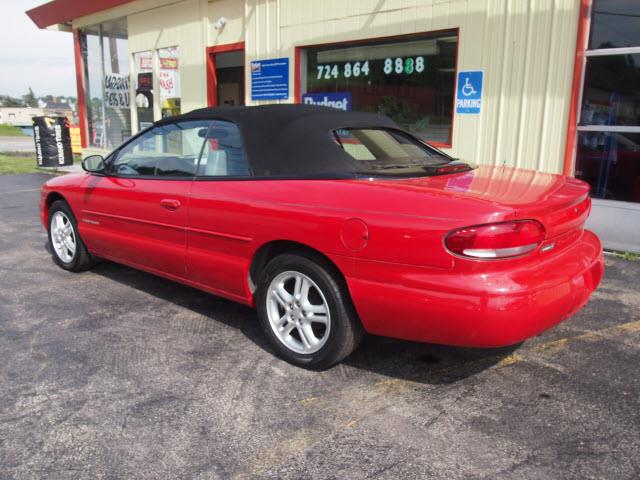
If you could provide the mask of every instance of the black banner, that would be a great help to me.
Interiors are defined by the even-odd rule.
[[[33,124],[36,155],[38,166],[44,167],[67,166],[73,164],[73,157],[71,147],[71,141],[68,121],[66,117],[49,117],[41,116],[33,118]]]

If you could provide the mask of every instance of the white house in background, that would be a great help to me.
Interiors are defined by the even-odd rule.
[[[0,107],[0,124],[7,124],[19,127],[28,127],[32,126],[32,118],[38,116],[65,116],[69,121],[73,123],[73,112],[68,104],[55,105],[57,106],[61,106],[65,108],[45,108],[23,107]]]

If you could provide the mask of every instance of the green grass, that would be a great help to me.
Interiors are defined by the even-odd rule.
[[[0,136],[24,136],[22,130],[17,127],[11,125],[5,124],[0,124]]]
[[[640,261],[640,254],[635,253],[631,252],[615,252],[616,257],[628,261]]]
[[[36,163],[35,154],[32,152],[5,152],[0,154],[0,175],[7,174],[40,173],[61,174],[54,168],[38,168]],[[78,155],[74,155],[74,163],[77,164],[81,163],[81,157]]]
[[[33,153],[21,155],[22,154],[12,154],[0,153],[0,175],[5,174],[12,174],[31,173],[38,172],[37,166],[35,157]]]

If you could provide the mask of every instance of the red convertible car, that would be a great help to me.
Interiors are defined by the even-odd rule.
[[[326,368],[348,356],[364,333],[457,346],[490,347],[513,345],[561,322],[584,305],[602,277],[604,265],[600,240],[583,226],[590,211],[589,187],[584,182],[558,175],[494,166],[474,166],[454,159],[405,132],[385,116],[298,105],[203,109],[159,121],[104,158],[92,155],[82,162],[87,173],[61,176],[48,181],[41,190],[41,221],[48,231],[55,261],[64,269],[80,272],[101,258],[144,270],[256,308],[263,329],[277,353],[292,363],[309,368]]]

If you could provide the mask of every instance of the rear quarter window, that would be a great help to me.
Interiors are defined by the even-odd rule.
[[[410,136],[394,130],[369,128],[367,129],[338,129],[333,132],[335,142],[350,156],[357,161],[372,161],[413,164],[417,162],[427,164],[440,163],[451,160],[434,149],[431,149]]]

